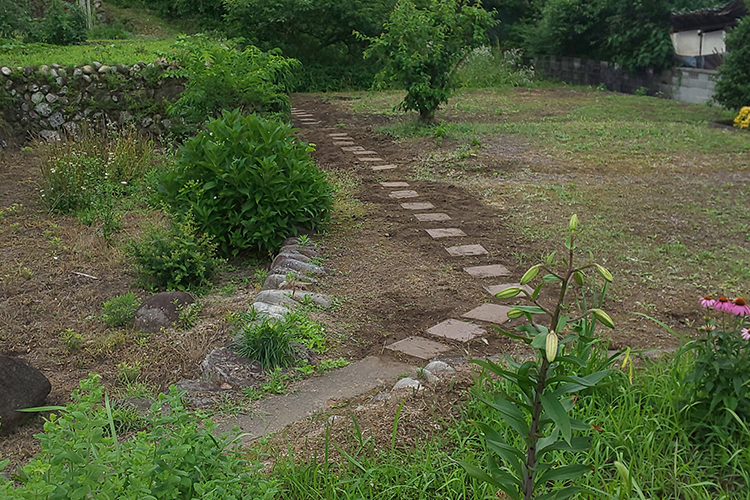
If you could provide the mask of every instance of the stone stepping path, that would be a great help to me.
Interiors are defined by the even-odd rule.
[[[441,354],[448,352],[452,349],[444,344],[421,337],[412,336],[386,346],[385,349],[391,351],[399,352],[406,355],[423,360],[430,360]]]
[[[476,324],[455,319],[448,319],[428,329],[427,332],[435,336],[442,337],[446,339],[462,342],[466,342],[482,335],[486,334],[486,330],[480,326]]]
[[[464,245],[448,247],[445,248],[448,253],[452,256],[458,257],[467,256],[472,256],[487,255],[488,251],[481,245],[477,244],[471,245]]]
[[[425,231],[434,239],[450,237],[466,237],[467,235],[464,231],[458,228],[445,228],[443,229],[426,229]]]
[[[451,217],[444,213],[421,213],[413,215],[421,222],[435,222],[451,220]]]
[[[487,330],[480,325],[466,320],[474,320],[487,323],[502,324],[508,321],[507,313],[511,308],[503,305],[488,303],[479,306],[461,315],[462,319],[449,318],[428,329],[427,334],[445,341],[463,343],[473,340],[486,334]],[[374,173],[390,171],[398,168],[397,164],[387,164],[377,152],[357,144],[355,139],[347,132],[332,132],[327,134],[334,146],[340,147],[343,152],[348,153],[361,162],[368,164]],[[430,360],[451,350],[450,345],[420,336],[414,335],[386,346],[386,350],[422,360]],[[465,267],[464,271],[476,279],[507,277],[511,275],[508,269],[499,263],[479,266]],[[397,189],[411,187],[409,183],[401,180],[379,182],[384,189],[396,189],[388,192],[388,197],[395,200],[421,197],[417,191],[409,189]],[[479,243],[444,247],[449,255],[457,258],[485,256],[490,253]],[[445,238],[465,238],[469,236],[459,227],[423,229],[434,240]],[[440,212],[413,213],[418,222],[442,222],[452,220],[451,214]],[[435,205],[428,201],[399,203],[402,209],[417,212],[435,210]],[[310,114],[295,108],[292,113],[304,126],[320,123]],[[488,294],[494,295],[506,288],[513,286],[521,286],[516,283],[483,285]],[[531,293],[530,287],[523,287]]]
[[[508,321],[507,312],[511,310],[511,307],[501,305],[486,303],[462,315],[465,318],[478,320],[498,324],[502,324]]]
[[[416,367],[385,357],[369,357],[319,377],[307,379],[297,386],[294,391],[283,395],[269,397],[260,401],[250,414],[233,417],[221,423],[215,431],[216,435],[231,432],[234,427],[238,427],[242,433],[242,444],[250,444],[263,436],[281,430],[286,426],[304,419],[316,412],[328,409],[332,402],[338,402],[358,396],[385,384],[389,387],[398,378],[411,372]]]

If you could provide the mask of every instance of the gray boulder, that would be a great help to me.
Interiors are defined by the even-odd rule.
[[[173,292],[164,292],[156,294],[143,301],[135,315],[135,328],[143,332],[150,333],[159,331],[162,327],[167,328],[179,323],[181,309],[190,304],[194,303],[195,299],[188,293],[180,291]]]
[[[15,410],[26,408],[42,406],[51,389],[51,385],[48,379],[38,370],[23,360],[15,357],[0,355],[0,435],[6,435],[13,431],[26,420],[34,415],[30,413],[23,413]]]
[[[296,260],[284,255],[279,255],[272,264],[271,271],[284,272],[290,270],[298,271],[307,274],[323,275],[327,273],[324,268],[319,266],[309,264]]]
[[[202,380],[216,384],[225,389],[236,389],[248,387],[256,387],[267,380],[259,363],[240,356],[228,348],[224,347],[212,350],[200,364],[200,375]]]

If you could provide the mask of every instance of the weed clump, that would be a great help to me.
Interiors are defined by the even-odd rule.
[[[107,326],[112,327],[119,327],[127,325],[133,318],[140,304],[140,301],[134,292],[128,292],[127,294],[119,295],[107,301],[103,305],[103,312],[102,319]]]

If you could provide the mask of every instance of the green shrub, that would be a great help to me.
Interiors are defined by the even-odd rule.
[[[746,16],[740,22],[726,37],[727,54],[725,56],[724,64],[719,67],[720,78],[717,82],[714,99],[726,108],[738,110],[743,107],[750,105],[750,16]]]
[[[19,1],[13,0],[0,0],[0,39],[12,39],[20,36],[24,36],[29,32],[30,20],[28,13],[28,2],[24,0]]]
[[[288,112],[290,106],[288,98],[293,70],[299,66],[299,61],[283,57],[278,51],[263,52],[252,45],[240,50],[233,41],[214,42],[202,34],[191,37],[182,35],[173,46],[174,52],[168,56],[181,64],[179,68],[166,72],[165,76],[186,78],[186,87],[178,99],[168,109],[169,114],[182,118],[190,124],[200,124],[210,118],[216,118],[223,109],[241,108],[245,113],[258,112]]]
[[[399,0],[385,25],[385,30],[378,38],[368,38],[371,44],[364,57],[379,56],[386,64],[379,77],[381,83],[392,82],[407,90],[407,94],[399,108],[405,111],[414,110],[419,112],[422,121],[430,122],[439,106],[448,100],[455,85],[454,72],[457,65],[470,50],[484,43],[486,30],[495,24],[490,13],[466,0],[431,0],[425,8],[419,8],[409,0]]]
[[[118,427],[122,428],[122,412],[112,408],[96,375],[90,375],[72,395],[73,401],[61,411],[51,414],[44,426],[44,432],[39,435],[41,450],[29,464],[20,469],[15,482],[0,476],[0,497],[7,500],[68,498],[167,499],[186,499],[199,498],[207,500],[250,498],[262,500],[271,500],[276,494],[274,483],[259,478],[252,465],[243,460],[238,441],[225,436],[215,437],[216,425],[209,420],[202,420],[186,410],[176,389],[172,388],[169,395],[160,395],[150,412],[137,423],[144,429],[127,439],[117,435]],[[0,470],[8,464],[0,461]]]
[[[159,188],[166,202],[179,214],[193,213],[199,230],[214,235],[222,255],[236,255],[240,250],[250,249],[265,253],[271,253],[280,247],[285,238],[297,232],[299,227],[314,229],[327,222],[332,201],[331,190],[323,173],[319,171],[308,155],[308,145],[293,137],[291,125],[272,119],[264,119],[255,115],[241,116],[239,110],[223,113],[222,117],[207,123],[207,129],[185,143],[181,148],[177,168],[163,176]]]
[[[505,86],[529,86],[534,80],[534,68],[522,65],[522,52],[518,49],[502,51],[496,47],[483,46],[473,50],[459,66],[456,71],[457,86],[472,88],[487,88]]]
[[[33,31],[32,38],[36,41],[57,45],[65,45],[80,44],[86,41],[87,37],[87,21],[85,12],[79,6],[66,3],[61,0],[52,0],[48,8],[46,9],[44,18],[39,22]]]
[[[128,293],[114,297],[108,301],[104,302],[102,319],[107,326],[112,327],[119,327],[127,325],[133,318],[140,304],[139,298],[132,291]]]
[[[234,350],[240,355],[259,362],[265,370],[271,371],[278,367],[287,367],[292,365],[294,361],[293,351],[290,346],[291,338],[291,330],[285,321],[270,319],[265,319],[260,323],[251,323],[243,327],[235,337],[233,343]]]
[[[218,262],[214,255],[216,246],[208,234],[198,234],[195,225],[188,216],[182,220],[173,219],[168,229],[158,226],[152,226],[145,231],[141,239],[130,243],[128,249],[134,260],[142,285],[148,289],[183,290],[210,284],[210,279]]]

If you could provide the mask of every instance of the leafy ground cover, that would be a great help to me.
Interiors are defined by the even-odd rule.
[[[169,51],[176,38],[158,39],[102,40],[89,42],[82,45],[64,47],[39,43],[27,44],[16,42],[6,42],[0,47],[3,53],[0,57],[0,64],[11,67],[20,66],[29,66],[56,63],[62,65],[74,65],[91,64],[94,60],[108,65],[119,64],[134,64],[140,61],[151,62]]]

